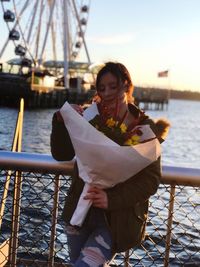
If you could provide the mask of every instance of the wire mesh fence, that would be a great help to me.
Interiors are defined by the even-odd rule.
[[[158,191],[150,200],[149,214],[147,224],[145,239],[140,246],[132,249],[125,253],[117,254],[110,264],[112,266],[200,266],[200,188],[195,186],[188,186],[176,185],[173,192],[171,186],[166,184],[161,184]],[[69,258],[68,253],[67,238],[65,234],[65,227],[61,219],[61,214],[70,183],[70,177],[65,175],[59,175],[59,183],[56,183],[58,176],[54,174],[31,172],[22,172],[22,181],[21,194],[19,203],[20,207],[20,215],[18,231],[17,256],[17,266],[23,267],[28,266],[68,266]],[[0,196],[4,195],[3,194],[5,182],[9,173],[10,181],[10,185],[5,206],[4,216],[1,215],[2,223],[1,227],[0,242],[3,246],[0,253],[0,266],[4,266],[8,259],[8,254],[3,249],[9,241],[12,232],[13,210],[13,199],[14,183],[16,179],[16,171],[9,172],[3,168],[0,172]],[[59,198],[55,200],[55,192],[59,192]],[[170,241],[167,245],[166,240],[170,234]],[[169,251],[169,258],[166,260],[167,251]],[[173,208],[169,211],[170,204],[173,204]],[[56,235],[52,232],[55,225]],[[58,207],[58,215],[55,211],[55,207]],[[172,226],[168,223],[172,218]]]

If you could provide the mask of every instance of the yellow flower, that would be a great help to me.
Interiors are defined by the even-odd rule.
[[[111,118],[106,121],[106,125],[111,128],[111,127],[115,126],[115,122],[116,123],[113,119],[114,118]]]
[[[140,143],[141,142],[136,141],[132,141],[132,145],[136,145]]]
[[[121,132],[124,133],[126,132],[127,128],[127,127],[123,122],[120,126]]]
[[[138,142],[139,144],[140,137],[137,135],[133,135],[131,138],[132,142]]]
[[[131,146],[132,144],[132,140],[131,139],[127,139],[124,144],[125,145]]]
[[[136,145],[140,143],[140,141],[139,143],[140,137],[137,135],[133,135],[131,138],[127,139],[125,143],[123,144],[126,145],[131,146],[132,145]]]

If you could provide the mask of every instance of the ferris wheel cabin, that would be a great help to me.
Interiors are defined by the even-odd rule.
[[[4,18],[5,22],[14,22],[15,18],[15,15],[12,11],[8,10],[4,12]]]

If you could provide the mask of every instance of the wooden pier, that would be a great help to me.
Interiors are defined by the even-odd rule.
[[[166,89],[157,88],[143,87],[138,87],[136,86],[134,90],[134,92],[135,104],[139,106],[141,108],[145,110],[162,110],[167,109],[170,96],[170,90]]]
[[[70,88],[66,88],[59,86],[52,87],[42,86],[38,84],[34,84],[34,87],[29,83],[25,77],[18,75],[7,73],[0,73],[0,106],[18,107],[20,99],[23,98],[25,102],[25,108],[58,108],[62,106],[66,100],[70,103],[84,104],[90,102],[95,94],[95,89],[91,86],[92,89],[85,90],[81,84],[77,83],[76,86],[73,84],[71,84]],[[170,94],[169,95],[169,90],[165,89],[144,87],[140,87],[136,86],[134,92],[135,104],[141,108],[145,110],[162,110],[167,108]]]
[[[95,94],[95,90],[85,90],[81,88],[66,88],[59,86],[51,87],[36,85],[32,86],[25,77],[18,75],[7,73],[0,73],[0,106],[13,107],[18,107],[21,98],[23,98],[25,103],[25,108],[58,108],[62,106],[66,100],[71,103],[83,104],[89,100]]]

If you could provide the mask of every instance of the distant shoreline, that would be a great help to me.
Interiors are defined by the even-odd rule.
[[[156,90],[159,93],[163,92],[161,93],[164,95],[168,95],[168,99],[174,99],[187,100],[200,101],[200,92],[195,91],[183,90],[185,91],[179,90],[169,89],[161,88],[145,87],[135,86],[135,91],[137,92],[143,90],[145,91],[145,89],[148,90],[149,95],[153,94],[154,92],[154,95]]]
[[[184,91],[174,90],[170,90],[170,99],[176,99],[189,100],[200,101],[200,92],[190,91]]]

